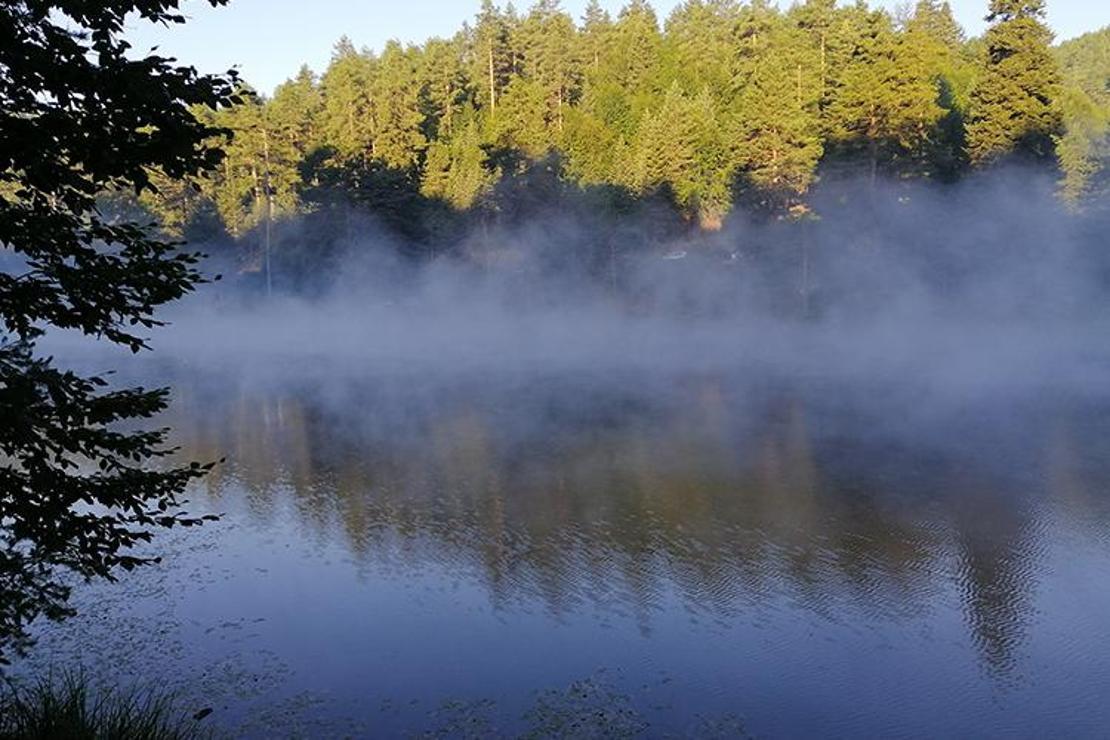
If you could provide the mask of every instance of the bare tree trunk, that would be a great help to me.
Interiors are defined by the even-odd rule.
[[[264,237],[264,255],[266,282],[266,290],[269,298],[272,294],[271,252],[272,230],[272,195],[269,150],[269,141],[268,132],[263,128],[263,149],[265,170],[263,186],[265,190],[266,206],[266,211]]]
[[[447,84],[445,91],[444,126],[444,134],[451,134],[453,112],[452,97],[452,92],[450,84]]]
[[[824,106],[827,87],[826,49],[826,31],[822,29],[820,40],[820,53],[821,75],[821,105]]]
[[[495,111],[496,107],[496,93],[494,67],[493,42],[490,42],[488,57],[488,68],[491,104],[491,112]]]

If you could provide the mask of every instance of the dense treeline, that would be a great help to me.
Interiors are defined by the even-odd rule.
[[[894,15],[861,2],[842,8],[833,0],[804,0],[783,11],[766,0],[687,0],[661,24],[646,0],[631,0],[614,19],[593,0],[578,24],[552,0],[539,0],[525,15],[485,0],[475,20],[452,37],[407,47],[393,41],[378,53],[339,40],[329,67],[318,77],[306,67],[267,98],[249,93],[235,108],[200,113],[232,133],[222,167],[204,179],[187,184],[158,177],[161,193],[144,203],[170,228],[196,235],[254,236],[297,214],[324,214],[323,222],[371,212],[413,244],[441,245],[463,219],[483,224],[574,191],[611,212],[646,202],[667,202],[684,221],[712,231],[736,206],[757,217],[798,220],[812,213],[811,193],[817,181],[951,181],[1011,159],[1058,172],[1061,194],[1076,209],[1102,200],[1110,111],[1110,28],[1052,48],[1043,0],[990,0],[987,33],[968,41],[945,1],[919,0],[912,11]]]

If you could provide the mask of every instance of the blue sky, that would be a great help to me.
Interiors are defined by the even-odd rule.
[[[268,92],[306,63],[319,72],[326,66],[335,41],[346,33],[357,45],[379,48],[392,37],[407,42],[419,42],[429,37],[450,35],[475,14],[480,0],[231,0],[230,5],[214,10],[201,0],[184,0],[183,10],[191,19],[187,26],[168,29],[134,22],[129,37],[138,51],[157,45],[161,53],[171,55],[206,72],[220,72],[237,65],[245,79],[261,91]],[[1061,40],[1110,24],[1110,0],[1048,0],[1049,22]],[[958,21],[973,35],[981,32],[988,0],[950,0]],[[678,4],[678,0],[656,0],[652,3],[662,20]],[[578,19],[588,0],[563,0],[563,7]],[[602,5],[615,14],[624,0],[602,0]],[[903,3],[898,0],[871,0],[871,4],[894,8]],[[531,0],[517,0],[518,9],[526,8]]]

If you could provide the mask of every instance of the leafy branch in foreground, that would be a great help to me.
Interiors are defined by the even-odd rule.
[[[195,118],[192,106],[223,107],[234,102],[234,77],[205,76],[162,57],[129,58],[121,33],[128,14],[156,23],[179,23],[178,0],[21,0],[0,6],[0,525],[0,656],[28,645],[26,625],[39,614],[58,619],[71,612],[60,568],[87,578],[110,578],[117,567],[131,568],[151,560],[127,553],[132,545],[150,540],[155,528],[199,523],[182,510],[185,486],[210,466],[151,464],[173,452],[165,443],[167,430],[129,431],[126,425],[158,414],[168,403],[167,389],[110,389],[104,376],[84,377],[36,354],[36,345],[48,327],[78,331],[138,351],[148,346],[140,331],[158,326],[155,309],[192,291],[203,279],[197,269],[198,255],[181,251],[182,244],[157,237],[152,224],[109,221],[98,208],[98,199],[110,191],[150,192],[153,188],[149,173],[154,169],[176,178],[192,177],[218,164],[222,153],[211,143],[220,132]]]

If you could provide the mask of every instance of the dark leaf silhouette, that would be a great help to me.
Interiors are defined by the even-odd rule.
[[[181,511],[183,490],[208,468],[151,465],[172,452],[165,444],[167,430],[123,431],[120,423],[152,417],[167,405],[167,389],[111,389],[105,376],[84,377],[35,352],[46,327],[73,330],[139,351],[147,347],[143,332],[159,325],[155,309],[191,291],[199,282],[198,256],[155,234],[148,223],[105,218],[98,203],[107,193],[150,191],[152,168],[174,177],[190,177],[220,162],[221,152],[209,144],[217,133],[193,116],[192,106],[223,107],[233,102],[234,78],[205,76],[161,56],[130,58],[120,34],[128,16],[165,24],[182,22],[177,0],[107,0],[100,2],[21,0],[0,6],[0,342],[0,604],[0,655],[27,646],[25,626],[39,614],[55,619],[68,615],[69,588],[58,578],[62,568],[85,578],[110,577],[118,566],[129,570],[151,560],[125,554],[130,546],[150,540],[151,528],[198,522]]]

